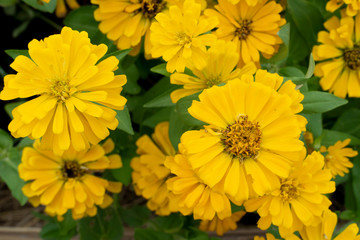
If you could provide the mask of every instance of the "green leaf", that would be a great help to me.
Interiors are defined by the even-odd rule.
[[[356,205],[354,193],[353,188],[353,181],[352,170],[350,170],[350,173],[348,181],[345,182],[345,197],[344,195],[345,201],[345,208],[348,210],[352,210],[355,212],[357,207]]]
[[[172,213],[172,214],[168,216],[164,216],[158,217],[153,221],[154,225],[155,223],[159,229],[159,230],[163,231],[167,233],[175,233],[177,232],[183,227],[184,223],[184,216],[178,213]]]
[[[17,168],[20,162],[21,157],[19,151],[18,151],[14,148],[9,149],[5,149],[1,148],[0,167],[1,171],[0,172],[0,176],[5,182],[11,191],[13,196],[18,200],[21,205],[25,204],[27,200],[27,198],[22,192],[22,187],[24,186],[25,182],[19,177]]]
[[[153,92],[155,93],[151,99],[152,100],[147,101],[144,105],[145,108],[158,107],[167,107],[172,106],[175,104],[171,102],[170,93],[176,89],[177,89],[181,86],[170,84],[169,78],[163,78],[149,90],[149,92]]]
[[[122,161],[123,165],[121,168],[117,169],[112,169],[111,172],[113,176],[116,180],[121,182],[125,185],[128,186],[131,182],[131,176],[132,168],[130,167],[131,157],[123,157],[122,155]]]
[[[135,95],[140,93],[141,92],[141,88],[138,84],[137,82],[140,76],[139,75],[139,71],[135,65],[136,64],[133,64],[130,66],[124,69],[122,67],[120,63],[119,67],[119,71],[116,71],[117,74],[125,74],[127,78],[127,82],[124,87],[124,92]]]
[[[64,220],[59,222],[56,218],[57,217],[49,218],[47,223],[42,229],[40,233],[40,235],[43,239],[47,239],[51,240],[55,239],[68,240],[73,239],[71,238],[75,236],[77,223],[76,221],[72,219],[72,215],[70,210],[64,216]]]
[[[338,131],[347,133],[358,138],[360,138],[360,123],[359,125],[360,119],[360,109],[351,108],[343,113],[338,119],[334,125],[332,129]]]
[[[8,133],[1,129],[0,130],[0,149],[3,150],[7,150],[5,149],[9,150],[13,145],[13,139]]]
[[[195,94],[185,97],[179,100],[176,104],[176,112],[178,115],[178,116],[186,125],[191,126],[200,126],[205,125],[205,123],[199,120],[192,117],[188,111],[188,108],[193,104],[191,103],[195,100],[199,100],[198,96],[199,96],[200,93],[195,93]]]
[[[12,120],[13,118],[13,117],[12,113],[13,109],[22,104],[26,102],[27,101],[16,101],[18,102],[14,102],[6,104],[4,108],[6,112],[9,116]]]
[[[192,129],[192,126],[187,125],[179,116],[179,115],[176,111],[176,109],[174,109],[171,114],[170,116],[169,127],[169,137],[172,144],[175,150],[179,149],[178,148],[178,144],[180,143],[180,138],[183,133],[187,131]]]
[[[149,117],[144,120],[143,123],[144,126],[148,126],[152,128],[153,128],[159,123],[165,121],[169,121],[169,119],[171,112],[173,109],[173,107],[168,107],[161,109],[155,113],[154,113]]]
[[[345,220],[351,220],[355,219],[356,215],[354,211],[350,210],[346,210],[342,212],[341,211],[340,218],[340,219]]]
[[[28,52],[28,50],[23,50],[11,49],[7,49],[9,50],[5,50],[5,53],[11,57],[11,58],[15,59],[17,56],[22,55],[23,55],[30,58],[30,56]]]
[[[124,220],[125,223],[132,227],[139,227],[143,225],[148,221],[151,214],[150,210],[145,206],[136,205],[129,208],[120,208],[120,214]]]
[[[302,102],[304,108],[302,112],[303,113],[323,113],[329,111],[345,104],[348,102],[347,100],[337,97],[332,94],[325,92],[315,91],[311,91],[309,92],[305,92],[304,95],[304,99]]]
[[[307,120],[308,122],[306,126],[307,131],[309,131],[313,134],[314,138],[317,138],[321,136],[322,134],[323,129],[322,122],[322,115],[320,114],[305,114],[301,113]]]
[[[16,4],[17,0],[0,0],[0,6],[3,7],[7,7],[12,6]]]
[[[132,126],[129,112],[127,106],[125,106],[123,110],[116,110],[117,113],[116,118],[118,120],[119,124],[118,124],[117,128],[126,132],[132,135],[134,134],[134,132]]]
[[[53,13],[55,11],[57,0],[52,0],[48,3],[42,2],[44,1],[32,0],[23,0],[23,2],[24,2],[38,10],[45,12]]]
[[[90,38],[96,34],[99,30],[98,28],[98,24],[94,18],[93,14],[95,9],[98,8],[95,6],[83,6],[70,12],[64,20],[65,25],[70,27],[74,30],[82,31],[86,31],[89,34]]]
[[[312,77],[315,69],[315,61],[314,61],[312,53],[311,52],[309,59],[309,64],[308,69],[305,75],[305,78],[309,78]]]
[[[352,178],[352,185],[353,193],[355,198],[356,208],[356,214],[359,218],[360,216],[360,190],[359,192],[360,186],[360,156],[356,156],[358,157],[355,157],[353,162],[354,166],[351,170]]]
[[[291,77],[297,77],[301,78],[305,77],[304,73],[299,69],[295,67],[289,66],[281,68],[278,72],[279,75],[289,77],[291,80]]]
[[[156,73],[163,75],[167,77],[170,77],[171,73],[167,72],[166,67],[166,63],[161,63],[163,64],[160,64],[151,68],[150,71]]]
[[[334,180],[336,184],[337,187],[338,185],[346,182],[346,180],[347,182],[349,178],[349,174],[345,174],[344,176],[337,175]]]
[[[346,139],[350,138],[351,140],[349,146],[359,146],[360,144],[360,139],[351,135],[347,133],[331,130],[324,130],[323,136],[322,139],[322,145],[329,146],[334,145],[338,140],[343,141]]]
[[[30,22],[30,20],[28,20],[23,22],[13,30],[12,35],[13,38],[17,38],[20,34],[26,30]]]
[[[299,29],[300,33],[306,41],[307,45],[311,48],[317,41],[317,33],[322,29],[323,19],[321,13],[316,6],[313,5],[310,1],[302,0],[287,0],[289,12],[292,16],[297,28]]]
[[[111,56],[115,56],[119,61],[123,60],[124,58],[132,49],[127,49],[123,50],[118,50],[107,54],[103,56],[101,60],[100,61],[103,59],[105,59]]]

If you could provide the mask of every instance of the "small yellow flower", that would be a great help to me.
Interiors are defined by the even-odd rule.
[[[234,69],[238,63],[239,55],[236,50],[236,45],[231,42],[226,42],[222,40],[218,40],[206,53],[206,65],[203,69],[199,69],[190,62],[187,66],[195,76],[184,73],[174,73],[169,77],[172,84],[184,85],[182,89],[175,90],[171,94],[171,100],[175,103],[182,98],[201,91],[205,89],[221,83],[225,83],[229,80],[240,77],[245,74],[254,74],[256,70],[255,64],[251,62],[242,68]]]
[[[22,161],[18,168],[20,177],[25,181],[29,181],[22,189],[25,196],[29,197],[29,201],[36,207],[40,204],[45,205],[45,212],[52,216],[58,216],[59,220],[70,209],[75,220],[86,216],[94,216],[97,212],[96,206],[105,207],[109,206],[112,202],[112,198],[105,191],[116,193],[121,192],[122,184],[118,182],[111,182],[93,174],[108,169],[120,168],[122,164],[120,156],[116,154],[105,156],[113,150],[114,143],[109,138],[103,146],[95,145],[84,151],[75,151],[72,147],[59,155],[48,149],[39,141],[35,141],[34,146],[24,148],[21,161]]]
[[[280,27],[286,23],[285,19],[281,18],[280,13],[282,11],[282,7],[274,1],[263,0],[259,1],[255,4],[249,0],[240,0],[235,6],[229,0],[218,0],[219,5],[214,6],[216,10],[210,9],[205,10],[204,14],[209,17],[213,17],[216,16],[219,20],[218,28],[215,32],[218,38],[234,42],[240,55],[239,66],[252,62],[258,63],[260,59],[260,51],[264,57],[269,58],[277,51],[278,45],[282,43],[281,39],[277,34],[280,29]]]
[[[360,36],[357,32],[360,25],[360,14],[355,17],[356,18],[344,16],[339,20],[335,15],[323,24],[327,31],[320,31],[318,34],[318,40],[321,44],[317,46],[314,46],[313,51],[314,60],[322,62],[316,64],[314,75],[320,77],[320,84],[323,90],[328,91],[339,97],[344,98],[348,95],[350,97],[360,97],[360,78],[359,74],[360,64]]]
[[[186,157],[182,154],[178,154],[173,157],[168,157],[165,162],[165,166],[169,168],[174,176],[167,180],[168,189],[174,194],[175,201],[178,205],[178,209],[183,215],[187,215],[193,212],[194,219],[211,220],[216,216],[220,219],[224,219],[231,216],[231,207],[229,199],[225,194],[222,185],[218,184],[211,188],[202,181],[191,167]],[[180,143],[179,147],[182,153],[183,146]]]
[[[335,191],[335,182],[331,181],[331,174],[329,169],[323,169],[324,163],[324,157],[318,152],[314,152],[303,160],[295,163],[289,176],[285,178],[281,178],[281,183],[279,188],[261,197],[248,200],[244,204],[246,211],[257,211],[260,216],[258,223],[259,228],[265,230],[272,224],[279,226],[279,230],[282,237],[286,237],[297,231],[301,230],[305,226],[315,225],[323,213],[331,204],[330,200],[324,195]]]
[[[80,7],[80,6],[77,1],[78,0],[57,0],[56,4],[55,13],[58,18],[62,18],[66,16],[67,12],[67,9],[65,3],[66,1],[66,3],[70,9],[76,9]],[[48,3],[51,1],[49,0],[42,0],[43,2]]]
[[[133,170],[132,177],[134,187],[136,194],[141,195],[148,200],[147,205],[150,210],[154,211],[159,215],[169,215],[171,212],[171,206],[170,199],[171,195],[165,183],[170,176],[170,171],[164,164],[166,157],[175,155],[175,151],[171,144],[168,134],[169,122],[162,122],[155,127],[155,131],[152,137],[153,141],[146,135],[144,135],[138,139],[136,143],[137,147],[137,153],[141,156],[131,159],[131,166]]]
[[[326,5],[326,10],[330,12],[334,12],[335,11],[345,4],[347,5],[346,8],[346,15],[351,16],[355,16],[358,12],[360,9],[360,0],[328,0],[327,4]]]
[[[298,152],[303,150],[303,144],[299,139],[301,131],[296,115],[291,109],[292,99],[287,95],[276,92],[273,88],[261,83],[251,81],[247,82],[235,79],[220,87],[216,86],[204,90],[199,96],[200,101],[194,101],[188,111],[195,118],[209,124],[202,129],[185,132],[181,138],[181,142],[184,146],[186,155],[191,165],[201,180],[206,184],[212,187],[224,180],[224,189],[226,193],[238,201],[247,200],[249,196],[249,189],[253,188],[257,194],[262,195],[271,190],[278,187],[280,183],[276,175],[286,178],[290,172],[292,164],[298,156]],[[251,175],[250,181],[246,178]]]
[[[158,21],[152,24],[150,28],[151,32],[150,39],[153,46],[151,50],[152,55],[155,59],[162,56],[167,63],[166,67],[167,71],[171,73],[175,71],[183,72],[187,61],[191,60],[195,67],[200,69],[204,68],[206,64],[205,60],[206,56],[206,46],[210,46],[216,39],[215,35],[206,33],[214,28],[218,22],[216,18],[210,18],[206,19],[201,16],[201,5],[196,3],[192,0],[185,0],[185,1],[181,10],[178,6],[170,6],[168,13],[160,13],[154,18]]]
[[[221,220],[216,216],[211,220],[202,220],[200,223],[199,229],[203,231],[216,231],[217,236],[223,236],[225,232],[230,231],[228,230],[233,230],[237,229],[237,222],[247,213],[244,211],[239,211],[234,213],[229,217],[225,218]]]
[[[64,26],[60,34],[55,34],[40,41],[32,40],[29,44],[29,54],[31,58],[19,55],[10,66],[15,70],[18,74],[9,74],[4,77],[5,86],[0,95],[0,100],[9,100],[19,98],[33,98],[15,108],[12,112],[14,118],[9,125],[9,129],[14,137],[29,137],[33,139],[41,139],[45,145],[59,155],[71,147],[78,151],[84,150],[92,144],[96,144],[107,137],[110,129],[115,129],[118,124],[116,113],[113,109],[122,110],[126,102],[125,98],[119,95],[126,80],[126,75],[113,75],[119,61],[113,56],[100,61],[107,51],[107,46],[103,44],[97,45],[91,44],[86,32],[79,32]]]
[[[349,157],[354,157],[358,155],[358,152],[353,150],[352,148],[344,148],[350,143],[351,139],[347,139],[343,141],[337,141],[334,145],[327,148],[325,146],[321,146],[320,151],[321,152],[326,153],[325,158],[325,168],[330,170],[332,174],[332,175],[334,179],[337,175],[344,176],[344,174],[349,172],[349,168],[353,168],[353,164],[349,159]]]
[[[337,222],[337,215],[328,209],[326,209],[323,214],[320,223],[314,226],[306,226],[299,232],[302,240],[320,240],[318,239],[325,240],[360,240],[360,235],[358,235],[359,229],[356,223],[351,224],[344,229],[343,231],[333,238],[333,233],[335,229]],[[300,238],[294,235],[290,237],[285,240],[300,240]]]

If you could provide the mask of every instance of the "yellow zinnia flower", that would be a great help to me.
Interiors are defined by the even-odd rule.
[[[241,0],[235,5],[231,4],[229,0],[218,0],[219,5],[214,6],[216,10],[210,9],[205,10],[204,15],[211,17],[216,16],[219,20],[218,28],[215,32],[219,39],[222,39],[234,42],[237,46],[238,51],[240,55],[239,66],[242,66],[247,63],[252,62],[258,63],[260,59],[259,51],[264,57],[269,58],[277,52],[278,44],[282,43],[281,39],[277,34],[281,26],[286,23],[285,19],[281,18],[280,13],[282,10],[282,6],[274,1],[263,0],[265,1],[258,1],[256,5],[250,6],[246,0]]]
[[[206,56],[206,47],[212,44],[216,39],[215,35],[205,33],[212,30],[218,22],[215,17],[206,19],[200,15],[201,13],[201,5],[196,3],[192,0],[185,0],[182,10],[177,6],[170,6],[168,13],[160,13],[154,18],[158,21],[152,24],[150,29],[151,31],[150,39],[153,46],[151,50],[152,55],[155,59],[162,56],[167,63],[166,67],[167,71],[171,73],[175,71],[183,72],[187,61],[191,60],[195,67],[200,69],[204,68],[206,64],[205,60]]]
[[[270,87],[258,82],[245,82],[237,79],[230,81],[224,86],[215,86],[202,92],[199,96],[200,102],[194,101],[188,111],[193,117],[209,124],[202,129],[185,132],[180,139],[185,148],[185,152],[192,167],[197,171],[197,175],[208,185],[212,187],[224,179],[224,191],[238,201],[249,199],[249,188],[253,187],[257,194],[262,195],[280,185],[276,175],[284,178],[288,176],[292,163],[298,156],[297,152],[303,150],[303,144],[299,139],[301,131],[296,116],[291,109],[292,100],[285,94],[280,94]],[[251,176],[252,180],[247,181],[247,175]]]
[[[355,17],[356,18],[343,16],[340,20],[335,16],[326,21],[324,25],[327,31],[320,31],[318,34],[318,41],[322,45],[314,46],[313,51],[314,60],[322,62],[316,64],[314,74],[320,78],[320,84],[323,90],[328,91],[339,97],[344,98],[348,95],[350,97],[360,97],[360,79],[359,75],[360,63],[360,34],[358,34],[358,29],[360,25],[360,14]]]
[[[150,210],[154,211],[159,215],[167,215],[171,213],[170,193],[165,183],[170,174],[170,170],[164,166],[164,162],[167,156],[175,155],[175,151],[171,144],[168,134],[169,122],[162,122],[157,125],[151,140],[149,136],[144,135],[138,139],[136,143],[137,147],[137,152],[140,156],[132,159],[130,164],[133,170],[132,174],[132,178],[135,191],[138,195],[141,195],[148,200],[147,205]]]
[[[22,189],[25,196],[29,197],[29,201],[36,207],[40,204],[45,205],[45,212],[52,216],[57,216],[61,220],[63,215],[70,209],[74,219],[78,219],[87,215],[92,216],[96,215],[97,210],[96,206],[105,207],[109,206],[112,202],[112,198],[105,192],[108,191],[115,193],[119,193],[122,187],[122,183],[109,181],[94,175],[93,173],[109,169],[120,168],[122,164],[120,156],[116,154],[105,156],[113,150],[114,143],[109,138],[103,146],[95,145],[84,151],[76,151],[71,147],[60,155],[55,154],[52,150],[47,149],[40,141],[35,141],[33,148],[29,147],[24,148],[21,161],[22,161],[18,168],[20,177],[25,181],[29,181]]]
[[[69,7],[71,9],[76,9],[80,7],[80,6],[77,1],[78,0],[61,0],[57,0],[56,4],[55,13],[58,18],[62,18],[66,16],[67,12],[67,7],[66,9],[65,1],[66,1],[66,3]],[[49,0],[42,0],[43,2],[48,3],[51,1]]]
[[[201,91],[205,89],[221,83],[225,83],[229,80],[240,77],[244,74],[254,74],[256,70],[256,66],[252,62],[241,68],[234,69],[238,63],[239,55],[236,50],[236,45],[231,42],[226,42],[222,40],[218,40],[206,53],[206,64],[203,69],[199,69],[190,62],[187,66],[195,76],[184,73],[175,73],[170,76],[170,80],[172,84],[184,85],[183,89],[174,90],[171,94],[171,100],[175,103],[182,98]]]
[[[234,213],[229,217],[225,218],[221,220],[216,216],[211,220],[202,220],[200,223],[199,229],[203,231],[216,231],[217,236],[223,236],[225,232],[230,231],[228,230],[233,230],[237,229],[237,222],[247,213],[244,211],[239,211]]]
[[[328,0],[327,4],[326,5],[326,10],[330,12],[334,12],[335,11],[339,8],[345,4],[347,5],[346,8],[346,15],[351,16],[355,16],[358,12],[360,9],[360,0]]]
[[[228,197],[225,195],[223,187],[221,183],[214,186],[212,188],[207,185],[198,177],[196,173],[191,167],[186,157],[182,154],[178,154],[174,157],[166,159],[165,164],[171,171],[174,176],[167,180],[168,189],[173,193],[180,212],[184,215],[187,215],[193,212],[194,219],[211,220],[216,216],[220,219],[224,219],[231,216],[231,206]],[[180,143],[179,147],[182,153],[184,149]]]
[[[306,226],[299,232],[302,240],[360,240],[360,235],[358,235],[359,229],[356,223],[351,224],[344,229],[343,231],[333,238],[333,233],[335,229],[337,221],[337,215],[328,209],[326,209],[323,214],[320,223],[315,226]],[[292,236],[285,240],[300,240],[300,238],[294,235]]]
[[[320,151],[320,152],[327,153],[325,156],[325,168],[330,170],[332,174],[332,175],[334,179],[337,175],[344,176],[344,173],[348,173],[349,172],[349,168],[353,168],[353,164],[349,159],[349,157],[354,157],[358,155],[358,152],[353,150],[352,148],[344,148],[350,143],[351,139],[347,139],[342,142],[343,141],[337,141],[334,145],[327,148],[325,146],[321,146]]]
[[[32,40],[29,44],[29,54],[31,59],[22,55],[18,56],[10,66],[15,70],[18,74],[9,74],[4,77],[5,86],[0,95],[1,100],[35,97],[25,103],[18,106],[12,112],[14,118],[9,125],[9,129],[14,137],[29,137],[33,139],[42,138],[43,143],[58,155],[71,147],[78,151],[84,150],[89,147],[89,143],[96,144],[109,135],[109,129],[115,129],[118,123],[114,109],[122,110],[126,102],[125,98],[119,95],[126,80],[126,75],[113,76],[119,61],[113,56],[100,61],[107,51],[107,46],[103,44],[99,45],[91,44],[87,32],[79,32],[64,26],[60,34],[55,34],[40,41]]]
[[[261,197],[248,200],[244,204],[247,212],[257,211],[261,218],[258,220],[258,227],[263,230],[269,228],[271,224],[279,226],[280,234],[284,237],[290,236],[293,232],[301,230],[304,226],[309,226],[317,224],[324,210],[330,206],[331,202],[324,194],[330,193],[335,191],[335,182],[331,181],[331,175],[330,170],[323,169],[324,163],[324,157],[318,152],[314,152],[307,156],[304,161],[299,161],[295,163],[289,176],[285,178],[281,178],[281,183],[280,187]]]

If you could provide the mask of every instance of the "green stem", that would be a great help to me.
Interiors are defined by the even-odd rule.
[[[35,13],[35,17],[37,17],[45,22],[59,31],[61,31],[62,27],[53,21],[46,17],[41,14],[37,13]]]

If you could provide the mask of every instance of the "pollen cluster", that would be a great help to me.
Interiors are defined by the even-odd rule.
[[[346,66],[352,70],[356,70],[360,65],[360,48],[355,46],[355,48],[347,50],[344,51],[344,55],[343,55]]]
[[[239,22],[240,28],[237,28],[235,32],[235,37],[236,35],[239,39],[243,40],[247,39],[248,35],[250,35],[250,34],[252,30],[251,26],[252,22],[252,20],[243,19],[240,23]]]
[[[82,177],[85,173],[86,172],[85,168],[82,168],[80,164],[76,161],[65,161],[63,166],[61,170],[62,173],[62,177],[65,179],[72,178],[78,178]]]
[[[282,180],[280,190],[281,191],[280,196],[284,202],[293,200],[300,196],[300,192],[298,188],[298,182],[292,179],[284,179],[286,180]]]
[[[248,120],[248,115],[243,115],[238,118],[233,124],[229,125],[226,129],[222,131],[222,143],[223,141],[225,151],[242,161],[250,158],[254,158],[257,156],[260,149],[261,137],[260,125],[256,122],[254,123]]]

